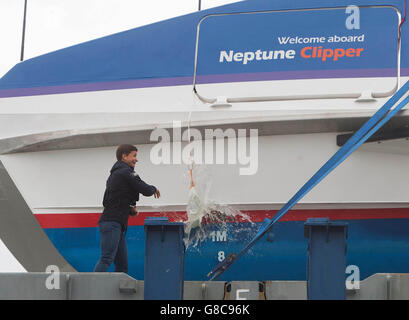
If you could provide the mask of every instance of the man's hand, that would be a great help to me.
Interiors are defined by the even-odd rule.
[[[129,214],[133,217],[137,216],[139,213],[137,209],[136,210],[136,206],[130,208],[130,212]]]
[[[156,198],[160,198],[160,193],[159,189],[156,189],[156,193],[155,191],[154,196]]]

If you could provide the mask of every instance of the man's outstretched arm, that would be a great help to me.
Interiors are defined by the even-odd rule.
[[[160,197],[160,193],[158,189],[154,186],[146,183],[137,175],[135,176],[132,174],[125,173],[125,177],[128,182],[132,187],[135,192],[138,192],[148,197],[154,195],[155,195],[155,199]]]

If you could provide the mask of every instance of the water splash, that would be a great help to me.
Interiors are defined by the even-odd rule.
[[[227,231],[227,223],[236,223],[238,227],[234,232],[245,232],[246,227],[243,223],[250,223],[250,228],[254,225],[249,216],[237,209],[231,206],[223,204],[219,204],[209,198],[211,187],[211,178],[208,171],[205,166],[195,166],[194,170],[190,169],[190,180],[191,180],[186,211],[187,211],[187,221],[185,221],[185,236],[184,240],[186,248],[190,246],[196,247],[211,236],[214,231]],[[195,178],[195,182],[193,184],[193,174]]]

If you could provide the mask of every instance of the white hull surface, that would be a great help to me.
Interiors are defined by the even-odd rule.
[[[314,134],[271,136],[258,137],[258,154],[251,164],[255,173],[251,175],[240,175],[240,168],[249,168],[249,164],[227,164],[227,143],[225,147],[225,164],[208,164],[204,166],[197,166],[198,183],[211,183],[209,197],[218,203],[239,206],[278,206],[284,203],[338,150],[335,133],[318,133]],[[34,214],[74,212],[79,213],[101,211],[102,197],[109,171],[115,160],[115,147],[91,148],[10,154],[0,156],[2,162]],[[301,204],[318,205],[324,204],[338,206],[356,204],[381,205],[385,203],[409,204],[407,189],[409,185],[409,142],[405,139],[366,144],[351,156],[302,200]],[[156,211],[166,208],[178,207],[180,209],[186,205],[189,185],[187,164],[153,164],[150,159],[152,144],[138,145],[138,163],[135,170],[146,181],[159,187],[163,196],[158,200],[153,198],[142,198],[138,205]]]

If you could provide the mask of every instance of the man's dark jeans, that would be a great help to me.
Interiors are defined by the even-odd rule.
[[[128,273],[128,264],[127,249],[125,237],[125,232],[122,231],[121,225],[119,222],[111,221],[103,221],[99,223],[100,234],[101,236],[101,257],[95,267],[94,272],[106,272],[110,265],[114,262],[115,266],[115,272],[121,272]]]

